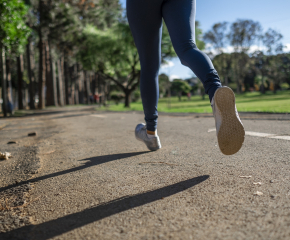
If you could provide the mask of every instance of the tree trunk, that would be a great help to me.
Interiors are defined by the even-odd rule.
[[[29,84],[29,105],[30,109],[35,109],[35,81],[34,70],[34,66],[35,66],[33,57],[31,51],[31,41],[29,37],[28,42],[28,43],[26,47],[27,63],[28,72]]]
[[[53,58],[51,58],[52,75],[53,90],[54,104],[56,106],[58,106],[58,100],[57,95],[58,97],[57,91],[57,87],[56,72],[56,66],[55,62]]]
[[[64,80],[65,84],[65,102],[68,106],[69,104],[69,75],[68,64],[66,60],[64,62],[64,78],[65,82]]]
[[[71,82],[70,90],[71,88],[70,94],[69,101],[71,105],[74,105],[75,101],[74,97],[75,95],[75,85],[74,70],[74,65],[71,67],[69,67],[69,71]]]
[[[62,76],[61,61],[59,60],[57,61],[58,75],[58,84],[59,88],[58,86],[59,92],[59,102],[60,106],[64,106],[64,100],[63,91],[64,93],[63,88],[63,80]]]
[[[79,98],[79,102],[80,104],[84,104],[84,81],[83,70],[82,72],[81,68],[79,64],[77,64],[78,74],[78,88]]]
[[[79,103],[79,90],[78,92],[79,86],[78,86],[79,84],[78,79],[78,75],[77,64],[75,64],[74,67],[74,72],[75,88],[75,93],[74,100],[76,105],[80,104]]]
[[[89,104],[90,104],[90,98],[91,94],[90,87],[90,80],[91,76],[88,72],[84,72],[85,80],[86,92],[85,90],[86,96],[86,103]]]
[[[64,67],[64,57],[61,57],[61,61],[60,62],[61,66],[59,67],[61,67],[62,81],[62,86],[63,92],[62,90],[63,98],[63,103],[65,106],[66,102],[65,100],[66,98],[65,80]]]
[[[79,92],[78,88],[79,90],[78,81],[75,85],[75,105],[78,105],[79,103]]]
[[[125,106],[123,106],[129,108],[130,107],[131,99],[131,93],[133,92],[129,91],[125,91]]]
[[[11,61],[8,57],[6,60],[6,69],[7,85],[8,85],[7,92],[8,107],[7,112],[11,114],[13,114],[14,110],[13,93],[12,87],[11,74]]]
[[[19,55],[21,56],[17,57],[17,61],[18,77],[18,109],[24,109],[23,100],[23,69],[24,71],[23,55]]]
[[[4,117],[7,117],[7,104],[6,87],[6,67],[5,54],[5,50],[0,43],[0,63],[2,72],[1,76],[2,82],[2,99],[3,101],[2,106],[2,110]]]
[[[50,49],[48,41],[46,41],[46,47],[45,45],[46,53],[46,105],[49,106],[54,106],[56,105],[54,101],[54,89],[52,75],[51,66],[51,62]]]
[[[46,75],[46,62],[45,55],[46,44],[44,40],[42,40],[42,36],[40,36],[39,45],[39,85],[38,91],[39,93],[39,101],[38,108],[43,109],[45,108],[45,93]]]
[[[93,103],[95,103],[94,96],[96,91],[96,87],[97,73],[95,73],[93,74],[92,83],[92,89],[91,87],[93,99]]]
[[[228,86],[228,77],[229,76],[225,75],[225,86]]]

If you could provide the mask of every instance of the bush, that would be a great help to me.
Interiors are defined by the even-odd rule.
[[[116,104],[117,105],[119,104],[122,99],[124,99],[124,94],[120,92],[112,92],[110,96],[111,97],[111,101],[112,99]]]
[[[137,90],[133,92],[132,97],[132,102],[136,102],[140,99],[141,95],[140,91],[138,90]]]

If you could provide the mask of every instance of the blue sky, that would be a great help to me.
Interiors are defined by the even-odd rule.
[[[287,50],[290,51],[290,0],[245,0],[241,1],[233,0],[197,0],[196,20],[200,22],[202,31],[204,32],[208,31],[214,23],[226,21],[231,23],[238,19],[251,19],[255,21],[259,21],[265,32],[268,28],[272,28],[281,33],[284,37],[282,40],[283,44],[288,46]],[[178,58],[170,59],[170,67],[163,67],[160,71],[172,76],[173,77],[187,78],[192,76],[193,74],[189,68],[182,66]],[[120,0],[120,1],[125,9],[126,0]]]

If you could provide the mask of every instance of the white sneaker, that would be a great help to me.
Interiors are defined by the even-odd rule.
[[[231,155],[237,153],[241,148],[244,141],[245,132],[244,128],[237,111],[235,103],[235,97],[234,93],[230,88],[226,87],[222,87],[217,89],[211,103],[212,108],[214,117],[215,117],[216,131],[219,147],[222,153],[226,155]]]
[[[161,144],[160,141],[159,136],[155,136],[151,138],[148,138],[147,133],[146,125],[143,123],[136,125],[135,134],[135,136],[137,140],[144,142],[149,150],[154,151],[155,151],[161,148]]]

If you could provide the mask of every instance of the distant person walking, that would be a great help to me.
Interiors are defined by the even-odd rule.
[[[127,0],[127,14],[129,23],[140,58],[141,70],[140,88],[146,124],[138,124],[135,130],[135,135],[137,139],[144,142],[147,146],[149,150],[157,150],[161,148],[160,138],[157,134],[157,123],[158,115],[157,108],[159,96],[158,76],[161,60],[162,18],[164,20],[168,29],[175,50],[183,65],[188,66],[202,82],[204,87],[205,91],[209,96],[215,119],[217,131],[217,136],[220,149],[224,154],[229,155],[233,154],[239,151],[243,143],[245,132],[235,106],[235,97],[233,91],[227,87],[222,87],[218,74],[208,56],[199,50],[195,43],[195,22],[196,0]]]

